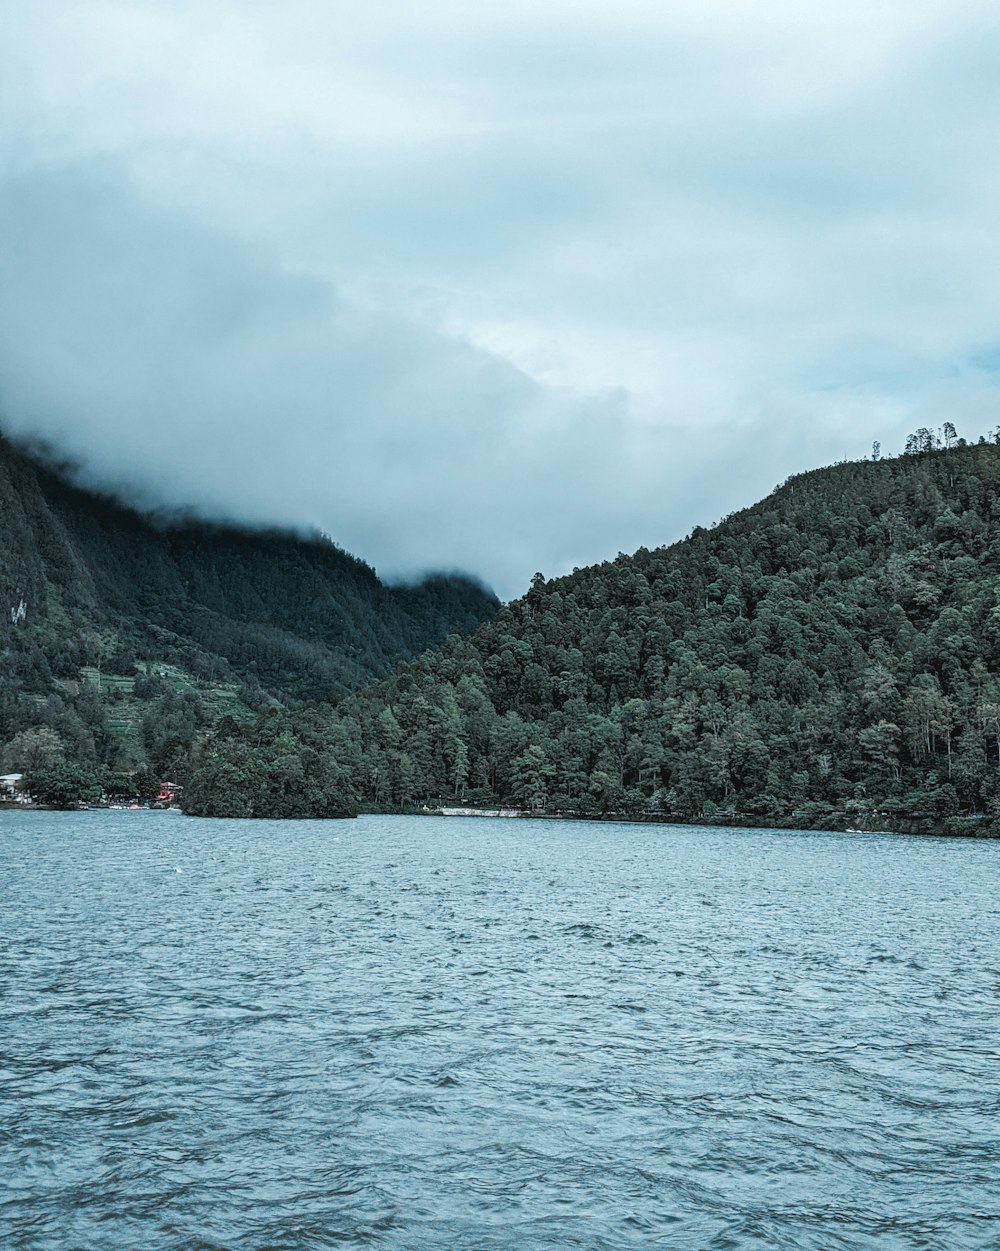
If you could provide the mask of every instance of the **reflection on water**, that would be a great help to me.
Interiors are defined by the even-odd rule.
[[[593,1248],[995,1249],[1000,1243],[1000,930],[996,890],[1000,844],[954,840],[499,820],[375,818],[329,823],[198,822],[170,813],[57,814],[0,812],[0,1166],[3,1170],[0,1244],[16,1248],[381,1248],[469,1251]]]

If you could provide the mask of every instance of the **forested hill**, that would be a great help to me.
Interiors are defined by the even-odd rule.
[[[457,577],[433,577],[412,588],[385,587],[370,568],[327,541],[192,522],[159,525],[114,501],[73,486],[65,477],[0,437],[0,741],[48,717],[70,755],[95,756],[86,740],[117,710],[91,708],[116,693],[131,698],[135,679],[167,674],[172,691],[202,688],[235,698],[242,690],[242,708],[264,699],[329,698],[387,674],[399,661],[441,642],[451,630],[470,631],[495,612],[499,601],[472,581]],[[140,762],[146,758],[136,708],[129,709],[126,757]],[[112,763],[116,743],[98,733],[97,762]]]
[[[943,828],[959,812],[980,819],[962,827],[989,829],[1000,797],[1000,447],[985,443],[935,451],[933,438],[920,438],[898,459],[847,463],[794,477],[759,504],[669,547],[627,556],[553,580],[536,577],[529,591],[467,639],[455,638],[344,704],[327,722],[327,736],[361,802],[402,804],[462,798],[553,810],[641,812],[687,816]],[[213,767],[267,746],[266,723],[252,740],[212,744],[192,779],[191,807],[213,794]]]

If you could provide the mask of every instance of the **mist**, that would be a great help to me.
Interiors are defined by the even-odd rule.
[[[683,431],[657,430],[637,439],[623,393],[584,395],[541,385],[499,356],[406,319],[360,308],[323,281],[282,269],[270,256],[163,213],[139,200],[113,171],[50,169],[8,181],[0,210],[0,229],[9,245],[0,259],[0,419],[11,435],[44,439],[78,466],[78,477],[141,507],[174,507],[215,519],[323,530],[392,580],[442,566],[477,573],[507,596],[518,592],[536,566],[554,573],[637,546],[676,537],[678,527],[712,519],[748,472],[740,451],[714,438],[695,443]],[[776,424],[755,454],[767,458],[762,490],[795,458],[794,424]],[[712,506],[699,506],[699,476],[710,475]],[[746,445],[761,442],[757,430],[747,432]]]
[[[1000,45],[985,5],[850,7],[819,22],[784,4],[752,12],[729,0],[659,12],[627,4],[612,25],[596,6],[541,14],[517,6],[477,16],[443,1],[408,21],[392,4],[378,16],[296,0],[279,19],[266,5],[67,4],[46,6],[13,3],[0,66],[0,424],[14,436],[46,440],[78,465],[81,478],[143,507],[179,507],[215,519],[322,530],[391,580],[455,567],[480,576],[503,596],[519,594],[537,569],[548,575],[676,538],[757,499],[792,472],[902,444],[908,429],[952,419],[968,437],[995,423],[998,374],[993,154],[1000,116],[989,85]]]

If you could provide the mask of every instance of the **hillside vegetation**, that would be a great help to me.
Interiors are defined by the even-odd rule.
[[[528,592],[467,638],[454,637],[339,706],[312,712],[305,753],[318,752],[361,805],[411,806],[457,800],[512,803],[527,809],[660,815],[678,818],[988,832],[998,814],[1000,789],[1000,447],[986,443],[942,449],[937,438],[922,430],[900,458],[842,464],[792,478],[761,503],[666,548],[644,550],[549,581],[537,575]],[[281,715],[206,741],[191,761],[188,807],[193,811],[264,811],[269,801],[250,781],[301,767],[295,720]]]
[[[245,719],[266,708],[317,699],[330,700],[390,672],[398,662],[440,642],[451,632],[472,630],[498,608],[497,599],[467,578],[434,576],[411,588],[386,587],[369,567],[324,540],[189,521],[158,524],[112,500],[73,486],[67,477],[0,437],[0,745],[6,769],[24,770],[62,763],[119,770],[149,767],[163,777],[181,768],[191,744],[228,712]]]

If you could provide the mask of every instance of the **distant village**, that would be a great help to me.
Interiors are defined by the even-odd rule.
[[[105,793],[98,801],[73,803],[71,808],[103,808],[137,810],[163,809],[179,807],[180,786],[172,781],[162,781],[154,798],[143,800],[138,797],[124,797]],[[36,808],[50,810],[68,806],[49,803],[38,803],[31,793],[25,773],[9,773],[0,775],[0,808]]]

